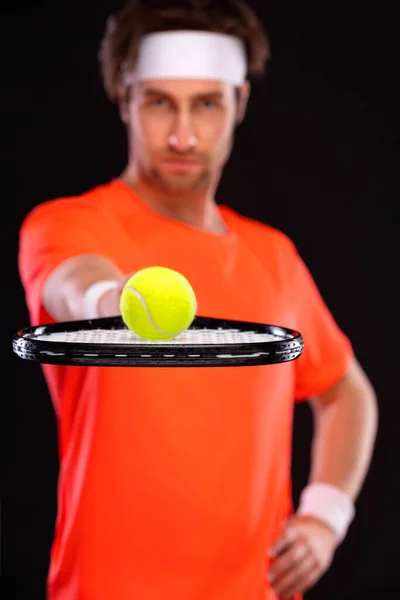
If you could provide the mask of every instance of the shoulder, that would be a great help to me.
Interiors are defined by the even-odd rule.
[[[24,218],[20,228],[22,232],[29,228],[34,227],[39,224],[43,225],[50,221],[72,221],[77,225],[86,219],[95,218],[96,214],[99,214],[102,203],[107,196],[107,192],[114,183],[110,182],[96,186],[83,192],[78,195],[52,198],[44,201],[32,208]]]
[[[288,257],[293,257],[298,253],[294,241],[284,232],[277,228],[253,218],[245,216],[230,208],[225,206],[221,206],[221,212],[231,228],[245,240],[247,244],[254,248],[258,248],[263,253],[267,253],[275,252]]]

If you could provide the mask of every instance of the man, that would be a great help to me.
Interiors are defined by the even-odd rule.
[[[335,322],[292,242],[280,231],[246,218],[215,202],[215,194],[233,145],[235,128],[244,118],[250,91],[249,79],[262,75],[269,55],[267,38],[254,12],[242,1],[155,0],[125,8],[109,21],[99,55],[105,88],[111,100],[118,104],[128,133],[129,158],[122,176],[73,198],[59,198],[39,205],[27,216],[21,229],[19,264],[32,324],[118,315],[120,292],[128,275],[146,266],[159,264],[178,270],[190,280],[197,297],[199,315],[274,323],[302,331],[305,343],[304,355],[292,363],[256,368],[225,369],[132,369],[44,366],[44,371],[58,419],[60,450],[58,512],[48,582],[50,600],[132,600],[263,600],[300,598],[326,571],[354,516],[354,505],[370,464],[377,427],[377,406],[373,388],[354,355],[350,342]],[[290,479],[290,453],[294,402],[310,399],[314,410],[315,426],[310,480],[293,515]]]

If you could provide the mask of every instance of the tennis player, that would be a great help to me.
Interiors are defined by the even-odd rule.
[[[151,0],[141,5],[130,5],[109,19],[101,45],[100,63],[106,94],[118,107],[127,131],[130,154],[122,174],[74,197],[48,199],[27,214],[20,231],[19,267],[32,324],[118,315],[121,287],[131,273],[156,263],[182,272],[191,282],[198,298],[198,315],[273,323],[301,331],[306,346],[299,360],[275,366],[235,368],[186,369],[43,366],[58,422],[60,464],[57,519],[48,577],[49,600],[297,600],[327,571],[355,516],[355,505],[370,465],[378,421],[374,389],[354,354],[353,345],[334,319],[293,242],[282,232],[215,203],[216,191],[233,146],[236,127],[245,117],[252,78],[263,76],[269,57],[268,39],[255,13],[241,0]],[[293,506],[291,484],[291,443],[295,402],[309,400],[316,418],[310,477],[297,507]]]

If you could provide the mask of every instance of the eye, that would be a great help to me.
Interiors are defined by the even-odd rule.
[[[156,98],[152,100],[149,103],[150,106],[156,108],[167,108],[169,104],[168,105],[168,101],[164,98]]]
[[[208,110],[213,109],[218,107],[218,105],[216,102],[216,101],[209,99],[204,99],[199,102],[199,107],[203,109]]]
[[[169,103],[167,99],[165,98],[158,97],[154,98],[149,98],[147,104],[150,108],[154,108],[158,109],[163,108],[167,108],[169,107]]]

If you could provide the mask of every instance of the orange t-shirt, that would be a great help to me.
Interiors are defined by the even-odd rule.
[[[242,216],[227,207],[219,207],[228,232],[218,236],[154,214],[118,179],[74,197],[53,200],[37,206],[25,219],[20,232],[19,266],[32,325],[53,322],[40,303],[45,279],[63,261],[75,255],[92,253],[106,257],[126,274],[156,263],[181,271],[192,284],[198,300],[198,314],[218,318],[257,321],[299,329],[305,341],[304,354],[296,361],[279,365],[227,368],[140,368],[43,366],[58,421],[60,462],[57,519],[48,579],[49,600],[272,600],[275,596],[267,583],[268,550],[280,532],[291,509],[291,446],[294,403],[326,390],[344,375],[353,357],[352,345],[333,319],[292,242],[280,231]]]

